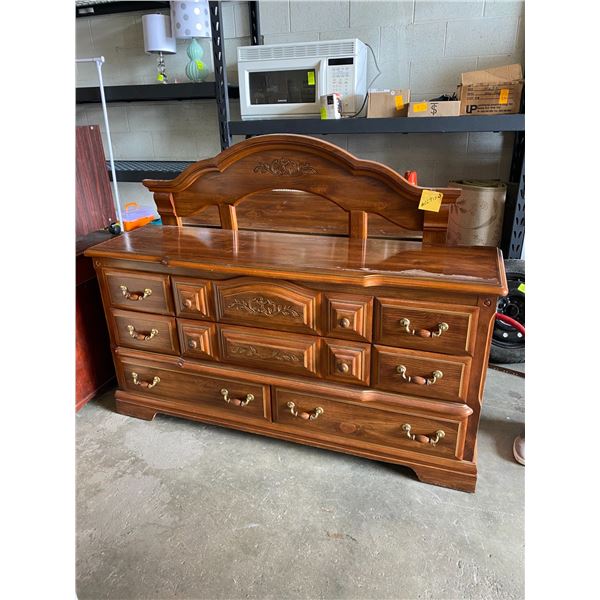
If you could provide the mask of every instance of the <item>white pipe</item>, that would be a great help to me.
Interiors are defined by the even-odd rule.
[[[123,229],[123,220],[121,210],[120,201],[113,155],[112,148],[112,142],[111,138],[107,112],[103,81],[101,68],[105,60],[103,56],[98,57],[76,59],[76,63],[89,62],[95,62],[98,74],[99,84],[103,113],[107,137],[107,141],[114,193],[114,198],[117,217],[122,231]]]

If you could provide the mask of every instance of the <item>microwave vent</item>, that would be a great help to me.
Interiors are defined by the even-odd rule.
[[[327,41],[311,43],[297,44],[261,45],[242,47],[238,47],[238,61],[269,60],[291,58],[346,57],[355,55],[358,51],[359,40],[340,40],[338,41]]]

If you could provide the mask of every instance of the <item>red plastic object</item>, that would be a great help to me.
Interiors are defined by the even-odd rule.
[[[405,174],[405,179],[407,179],[409,183],[416,186],[417,184],[417,172],[415,171],[406,171]]]
[[[506,315],[499,313],[495,314],[496,319],[500,320],[512,326],[524,336],[525,334],[525,329],[523,325],[514,319]]]

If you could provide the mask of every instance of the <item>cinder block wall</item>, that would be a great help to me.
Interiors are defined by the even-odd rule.
[[[427,99],[455,91],[461,72],[512,63],[524,63],[524,2],[507,0],[438,1],[412,0],[260,0],[260,24],[265,43],[299,42],[356,37],[371,45],[382,73],[372,85],[376,88],[410,88],[413,100]],[[420,185],[444,186],[453,178],[508,178],[513,135],[497,133],[456,134],[336,135],[325,138],[361,157],[382,162],[402,173],[409,169],[418,170]],[[210,99],[184,102],[114,103],[107,105],[115,159],[146,160],[197,160],[214,155],[220,150],[215,102]],[[76,57],[104,55],[107,61],[103,69],[105,85],[154,84],[156,79],[155,58],[144,53],[141,19],[145,11],[76,19]],[[247,2],[223,2],[225,48],[229,82],[237,83],[236,48],[250,43]],[[185,81],[186,40],[177,42],[177,54],[164,57],[171,81]],[[122,204],[133,201],[153,206],[152,198],[141,184],[121,183],[119,187]],[[105,138],[101,105],[77,105],[77,124],[99,124]],[[77,86],[97,86],[95,66],[78,64]],[[206,61],[212,73],[211,40],[202,40]],[[368,81],[377,73],[370,54]],[[240,113],[236,101],[231,103],[232,119]]]

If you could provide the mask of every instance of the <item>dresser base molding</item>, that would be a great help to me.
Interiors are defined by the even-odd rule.
[[[274,428],[274,424],[265,422],[265,426],[247,422],[236,422],[213,415],[199,413],[196,407],[187,403],[168,400],[149,399],[145,396],[120,390],[116,390],[115,395],[117,413],[124,415],[150,421],[158,414],[162,414],[262,435],[282,440],[352,455],[373,460],[404,466],[412,470],[422,482],[467,492],[475,492],[477,477],[477,463],[446,459],[433,456],[417,456],[416,453],[406,452],[406,457],[402,457],[383,451],[372,451],[364,448],[350,447],[328,440],[303,437],[292,432]]]

